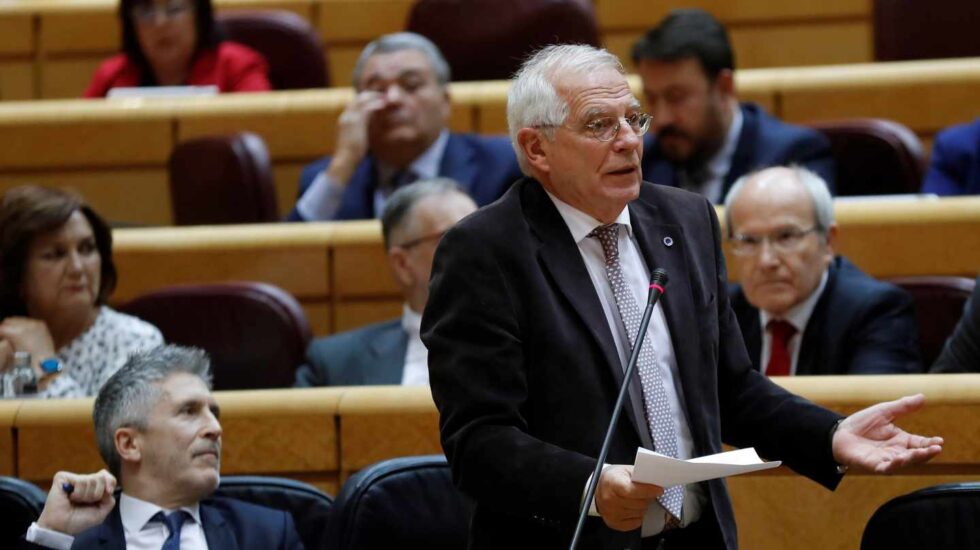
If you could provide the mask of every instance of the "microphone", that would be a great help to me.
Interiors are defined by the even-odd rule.
[[[569,550],[574,550],[577,546],[583,527],[594,497],[597,486],[611,443],[614,428],[618,421],[623,405],[629,384],[638,361],[640,350],[646,335],[651,316],[655,305],[664,292],[664,287],[668,281],[666,269],[658,268],[652,272],[649,288],[647,304],[641,319],[639,330],[634,340],[635,344],[632,350],[618,395],[599,455],[596,465],[587,488],[585,498],[579,513],[577,524]]]

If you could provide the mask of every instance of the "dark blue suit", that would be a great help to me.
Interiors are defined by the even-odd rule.
[[[509,138],[498,136],[485,136],[452,133],[449,137],[440,166],[438,175],[456,179],[479,206],[486,205],[500,197],[513,181],[522,176]],[[340,207],[334,219],[341,220],[374,218],[380,215],[374,209],[374,195],[378,185],[377,164],[373,156],[368,155],[359,164],[345,190]],[[305,193],[317,175],[327,168],[332,159],[328,156],[314,162],[305,167],[300,178],[299,197]],[[287,219],[291,221],[305,221],[294,207]]]
[[[922,187],[922,193],[934,193],[940,195],[961,195],[980,194],[980,117],[973,122],[948,128],[937,135],[933,147],[931,162]]]
[[[315,340],[310,345],[307,351],[307,363],[297,370],[295,387],[366,385],[397,385],[401,383],[407,346],[407,336],[400,318]]]
[[[208,546],[212,550],[301,550],[303,546],[290,513],[227,498],[216,497],[200,502],[200,516]],[[73,549],[125,550],[126,545],[118,503],[104,522],[77,535],[72,546]]]
[[[804,331],[795,375],[854,374],[897,374],[922,372],[917,325],[911,296],[905,291],[893,285],[879,281],[865,274],[843,257],[836,257],[830,266],[827,284],[815,307]],[[761,352],[762,336],[758,309],[749,304],[740,286],[733,285],[731,301],[753,365],[758,371]]]
[[[770,116],[760,106],[744,102],[740,107],[743,117],[743,124],[728,172],[724,178],[721,195],[722,200],[737,178],[754,170],[775,165],[799,164],[815,172],[825,180],[831,193],[835,195],[835,166],[829,141],[824,135],[814,130],[784,123]],[[645,137],[642,170],[644,180],[676,187],[680,186],[673,164],[663,156],[657,144],[655,135],[649,134]]]
[[[929,371],[935,373],[962,372],[980,372],[980,277],[978,277],[972,295],[965,305],[962,316],[953,333],[947,340],[943,350]]]

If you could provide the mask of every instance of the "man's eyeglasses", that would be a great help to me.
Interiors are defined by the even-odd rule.
[[[635,112],[623,118],[619,117],[603,117],[592,120],[584,125],[586,132],[590,134],[596,139],[603,142],[608,142],[613,140],[618,134],[622,126],[622,121],[625,120],[632,130],[638,136],[643,136],[649,129],[652,116],[641,112]],[[545,124],[536,126],[540,128],[557,127],[556,125],[549,125]]]
[[[797,228],[789,228],[777,231],[770,234],[761,236],[744,234],[736,235],[730,238],[733,254],[740,256],[754,256],[760,252],[764,243],[768,242],[775,252],[781,254],[791,253],[799,249],[805,236],[819,230],[816,225],[807,229]]]
[[[618,117],[602,117],[591,121],[584,126],[598,140],[604,142],[612,141],[618,134],[622,125],[622,119]],[[637,136],[642,136],[648,131],[652,117],[648,114],[640,112],[635,112],[624,118],[626,122]]]
[[[191,3],[187,1],[174,1],[161,5],[150,3],[139,4],[133,7],[130,13],[134,20],[143,23],[151,23],[157,20],[158,16],[168,20],[179,17],[189,12],[192,7]]]
[[[438,242],[445,234],[447,230],[444,230],[439,232],[430,234],[407,241],[401,244],[394,245],[404,249],[410,249],[424,242],[431,241]]]

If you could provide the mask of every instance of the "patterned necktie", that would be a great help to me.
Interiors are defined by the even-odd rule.
[[[795,327],[788,322],[781,320],[770,320],[767,324],[767,330],[771,335],[771,351],[765,374],[768,376],[786,376],[790,374],[791,359],[788,349],[788,342],[793,336],[797,332]]]
[[[647,423],[654,440],[654,446],[658,452],[667,456],[678,457],[676,432],[661,374],[652,342],[641,346],[637,367],[643,391],[644,406]],[[627,284],[623,274],[619,258],[618,242],[619,224],[612,224],[595,228],[588,236],[598,239],[603,248],[606,274],[614,295],[615,301],[628,337],[631,350],[635,343],[636,336],[640,326],[642,312]],[[683,500],[683,490],[681,486],[674,486],[666,489],[664,493],[658,500],[661,504],[676,520],[680,519]]]
[[[169,531],[169,535],[163,544],[160,550],[180,550],[180,540],[181,530],[184,523],[190,516],[186,511],[180,510],[167,514],[161,511],[154,516],[166,525]]]

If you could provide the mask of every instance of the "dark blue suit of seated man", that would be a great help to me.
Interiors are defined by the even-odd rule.
[[[767,166],[797,164],[803,165],[823,177],[833,195],[835,170],[829,142],[824,135],[812,129],[786,124],[770,116],[758,105],[737,102],[734,80],[734,55],[724,26],[708,13],[696,8],[673,11],[633,46],[632,57],[642,81],[644,95],[651,115],[651,132],[645,137],[642,170],[644,180],[697,192],[719,204],[736,180],[747,173]]]
[[[204,351],[176,346],[163,346],[148,352],[136,354],[105,383],[96,400],[93,414],[98,448],[110,470],[87,475],[57,472],[40,518],[27,530],[26,547],[94,549],[159,548],[166,550],[283,549],[303,549],[290,513],[226,498],[209,498],[219,484],[221,429],[218,406],[210,391],[210,364]],[[118,500],[114,497],[117,478],[123,488]]]
[[[733,270],[740,282],[731,292],[732,305],[754,367],[768,375],[864,374],[894,374],[922,372],[918,333],[912,298],[904,289],[871,278],[843,257],[835,257],[838,229],[834,221],[832,199],[820,177],[802,167],[772,167],[737,180],[725,201],[726,224],[733,257]]]
[[[455,179],[480,206],[496,200],[521,175],[512,147],[506,138],[450,133],[447,128],[450,112],[449,67],[438,48],[426,38],[413,33],[398,33],[383,36],[367,45],[356,62],[353,77],[356,94],[339,118],[335,154],[308,165],[301,174],[298,200],[289,220],[340,220],[378,217],[388,196],[396,189],[414,181],[440,176]]]

